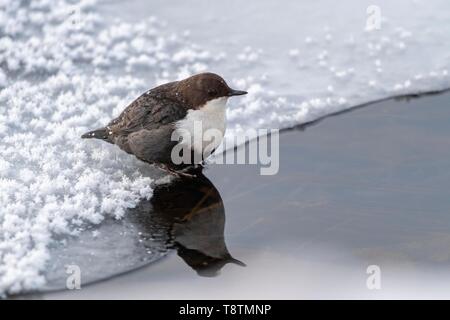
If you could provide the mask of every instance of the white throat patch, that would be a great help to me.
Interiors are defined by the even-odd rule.
[[[179,132],[180,136],[184,136],[183,132],[188,132],[193,139],[193,149],[197,152],[202,153],[208,145],[210,150],[215,149],[220,145],[226,130],[226,104],[229,97],[223,97],[215,99],[209,101],[199,109],[195,110],[189,110],[185,118],[175,123],[176,131]],[[203,137],[195,137],[194,123],[197,129],[200,122],[203,134],[209,130],[212,129],[220,132],[220,139],[214,139],[214,143],[211,146],[211,140],[204,141]]]

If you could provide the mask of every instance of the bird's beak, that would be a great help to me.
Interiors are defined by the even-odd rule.
[[[230,89],[230,90],[228,94],[229,97],[233,96],[244,95],[248,93],[245,91]]]
[[[238,265],[242,267],[246,267],[247,265],[241,261],[238,260],[232,257],[226,262],[231,263]]]

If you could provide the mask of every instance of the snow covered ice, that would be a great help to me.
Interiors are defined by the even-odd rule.
[[[240,10],[236,11],[237,1],[211,4],[205,0],[177,3],[177,10],[169,11],[165,1],[104,2],[59,0],[15,1],[2,0],[0,4],[0,209],[0,295],[40,289],[46,283],[43,273],[50,259],[49,246],[62,236],[77,236],[90,225],[102,223],[108,217],[119,219],[142,199],[152,196],[151,182],[156,178],[147,166],[113,146],[97,141],[86,141],[79,138],[82,133],[105,124],[141,93],[158,84],[182,78],[206,70],[221,74],[234,87],[250,91],[246,97],[230,102],[226,138],[230,139],[249,128],[283,128],[310,121],[370,101],[395,95],[440,90],[450,87],[450,3],[444,0],[422,1],[378,1],[383,19],[380,30],[365,31],[368,1],[352,0],[337,8],[333,1],[294,3],[280,7],[275,0],[239,2]],[[176,18],[194,8],[203,11],[202,18],[190,13],[184,20]]]

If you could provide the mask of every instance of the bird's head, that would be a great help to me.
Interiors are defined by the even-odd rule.
[[[207,103],[213,100],[216,100],[225,103],[229,97],[248,94],[246,91],[236,90],[229,87],[223,78],[216,74],[212,73],[201,73],[182,80],[178,84],[178,88],[182,93],[183,97],[189,106],[194,109],[199,109]]]

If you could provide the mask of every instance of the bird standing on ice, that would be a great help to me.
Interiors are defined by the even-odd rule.
[[[100,139],[118,146],[123,150],[146,162],[158,165],[172,172],[200,163],[213,152],[221,144],[226,128],[226,103],[229,97],[246,94],[248,92],[231,89],[223,78],[213,73],[202,73],[180,81],[171,82],[152,89],[142,95],[130,104],[118,117],[102,128],[85,133],[81,138],[93,138]],[[186,149],[181,148],[180,157],[190,160],[182,163],[175,163],[173,150],[177,145],[189,149],[190,154],[187,158]],[[208,138],[212,141],[205,141],[203,134],[209,129],[215,133]],[[174,136],[182,138],[174,140]]]

